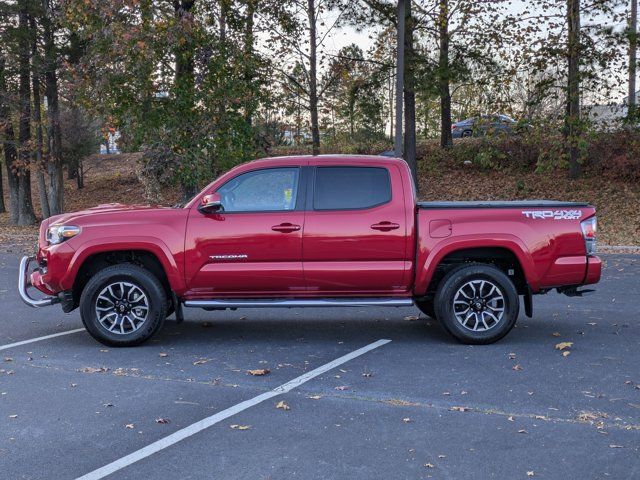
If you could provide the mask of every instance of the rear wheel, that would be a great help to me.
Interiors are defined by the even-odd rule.
[[[169,304],[165,290],[159,280],[148,270],[133,264],[118,264],[101,270],[91,278],[83,290],[80,301],[80,309],[82,320],[88,332],[98,341],[109,346],[122,347],[139,345],[150,338],[162,325],[167,315]]]
[[[437,317],[447,332],[461,342],[468,344],[488,344],[501,340],[515,325],[519,311],[519,300],[515,286],[503,272],[491,265],[474,264],[457,268],[448,273],[439,285],[435,299],[435,310]]]

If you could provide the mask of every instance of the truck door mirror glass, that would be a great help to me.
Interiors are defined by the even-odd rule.
[[[219,212],[223,211],[223,208],[220,195],[217,193],[214,193],[203,196],[201,203],[198,207],[198,211],[203,214],[210,214]]]

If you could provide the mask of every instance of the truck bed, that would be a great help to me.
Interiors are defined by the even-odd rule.
[[[588,203],[582,202],[570,202],[547,200],[526,200],[524,201],[445,201],[417,202],[417,207],[423,209],[466,209],[489,208],[503,209],[506,208],[556,208],[579,207],[587,207],[592,206]]]

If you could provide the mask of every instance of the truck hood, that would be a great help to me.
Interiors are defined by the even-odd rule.
[[[78,220],[84,220],[88,217],[109,214],[116,214],[120,212],[125,212],[129,213],[155,210],[153,211],[173,210],[169,207],[165,207],[156,205],[129,205],[118,203],[112,203],[108,204],[103,204],[87,209],[79,211],[67,213],[50,217],[47,221],[47,226],[55,224],[69,224]]]

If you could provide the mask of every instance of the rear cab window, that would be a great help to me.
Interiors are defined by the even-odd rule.
[[[367,209],[382,205],[391,201],[391,182],[388,170],[383,167],[366,167],[337,166],[333,167],[316,167],[312,204],[313,210],[356,210]]]

